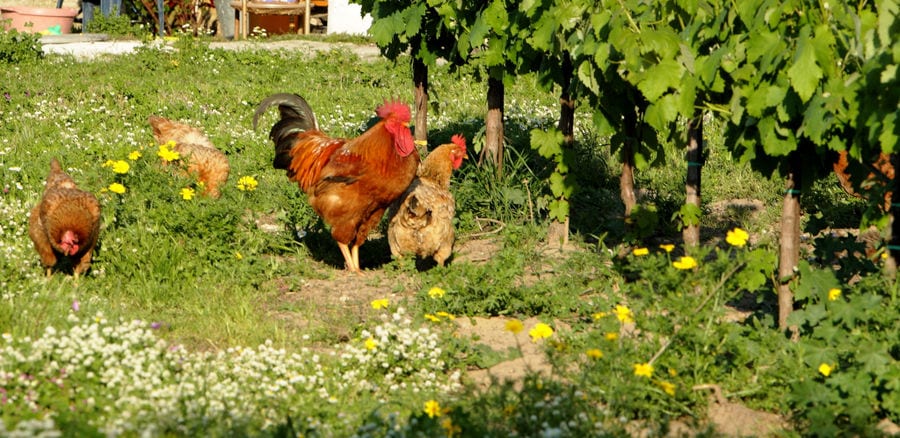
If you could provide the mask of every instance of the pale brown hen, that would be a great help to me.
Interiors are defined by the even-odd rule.
[[[187,171],[195,177],[203,186],[203,194],[215,198],[220,196],[220,188],[226,181],[230,172],[230,168],[228,160],[224,153],[217,149],[203,132],[197,128],[159,116],[151,115],[148,120],[152,128],[154,137],[159,144],[174,142],[172,150],[179,153],[187,166]]]
[[[48,276],[62,259],[70,259],[74,264],[74,272],[76,276],[87,271],[91,264],[93,252],[99,233],[101,211],[99,203],[93,194],[79,189],[72,178],[62,170],[58,161],[54,158],[51,162],[43,197],[31,211],[29,221],[29,234]]]
[[[452,253],[455,237],[455,233],[452,221],[455,214],[455,200],[449,189],[452,170],[459,168],[466,155],[465,139],[459,135],[454,135],[449,143],[435,148],[420,165],[417,176],[391,209],[392,213],[388,227],[387,236],[393,258],[398,258],[411,253],[423,258],[432,257],[438,265],[443,266]]]

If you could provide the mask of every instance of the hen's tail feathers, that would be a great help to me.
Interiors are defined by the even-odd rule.
[[[273,161],[274,169],[288,169],[292,159],[290,152],[293,147],[296,134],[302,132],[310,130],[318,130],[316,118],[309,104],[301,96],[294,94],[280,93],[269,96],[262,101],[254,114],[253,125],[255,130],[259,118],[271,105],[278,105],[281,119],[274,124],[270,131],[270,136],[275,146],[275,157]]]
[[[51,173],[56,172],[60,172],[62,171],[61,166],[59,162],[56,158],[52,158],[50,164],[50,171]]]

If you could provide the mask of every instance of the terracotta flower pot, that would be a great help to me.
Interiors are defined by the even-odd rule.
[[[0,6],[0,25],[7,29],[14,29],[21,32],[58,33],[67,34],[71,32],[74,19],[78,11],[72,8],[40,8],[24,6]]]

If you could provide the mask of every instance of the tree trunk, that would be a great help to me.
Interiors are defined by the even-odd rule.
[[[780,253],[778,273],[778,293],[779,315],[778,320],[779,328],[783,330],[788,329],[787,320],[793,309],[793,294],[790,287],[795,278],[795,270],[799,261],[800,221],[801,154],[795,150],[789,157],[789,170],[786,179],[781,228],[780,243]],[[796,329],[790,329],[796,335]]]
[[[703,126],[703,115],[701,114],[697,117],[689,121],[688,132],[688,144],[686,154],[687,165],[686,194],[685,203],[689,205],[694,205],[698,210],[701,206],[701,180],[702,158]],[[683,238],[685,247],[698,247],[700,244],[700,227],[699,223],[687,223],[683,230]]]
[[[572,98],[570,91],[571,81],[574,74],[574,70],[571,59],[568,52],[564,52],[562,62],[562,77],[560,103],[560,115],[558,127],[564,137],[563,149],[571,149],[574,145],[574,124],[575,102]],[[568,215],[562,223],[554,219],[549,225],[547,241],[551,244],[559,242],[561,248],[568,243],[570,221]]]
[[[625,212],[624,216],[627,220],[636,204],[636,198],[634,186],[634,145],[638,140],[637,114],[633,111],[625,112],[624,123],[625,139],[621,151],[622,172],[620,176],[620,195],[625,207]]]
[[[427,118],[429,94],[428,85],[428,68],[422,60],[417,57],[413,57],[412,66],[412,70],[414,86],[415,112],[414,124],[415,126],[414,138],[418,141],[427,143]]]
[[[900,257],[900,220],[900,203],[894,201],[894,197],[900,187],[900,174],[896,170],[900,164],[900,154],[892,153],[890,156],[890,162],[895,170],[890,202],[890,234],[887,238],[888,244],[888,257],[885,263],[885,274],[892,279],[896,278],[897,264],[898,257]]]
[[[493,77],[489,77],[488,82],[488,93],[487,97],[488,111],[485,123],[485,141],[483,154],[495,167],[498,176],[502,176],[503,172],[503,158],[504,128],[503,123],[504,101],[504,86],[502,80]]]

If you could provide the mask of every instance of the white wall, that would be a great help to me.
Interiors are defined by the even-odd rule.
[[[349,0],[328,0],[328,9],[327,33],[366,34],[372,22],[372,18],[368,14],[364,17],[361,16],[361,6],[357,4],[349,4]]]

